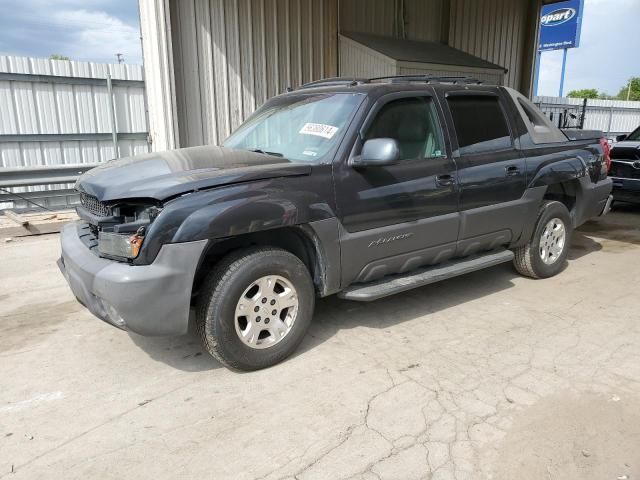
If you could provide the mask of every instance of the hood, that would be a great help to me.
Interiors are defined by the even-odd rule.
[[[611,157],[614,159],[619,159],[636,160],[640,159],[640,141],[622,141],[616,143],[612,146],[611,153]]]
[[[103,201],[139,198],[149,198],[162,201],[174,196],[202,189],[237,183],[285,176],[308,175],[311,171],[311,166],[299,163],[292,163],[287,159],[265,154],[214,146],[200,146],[147,154],[110,161],[83,174],[76,183],[76,188]]]

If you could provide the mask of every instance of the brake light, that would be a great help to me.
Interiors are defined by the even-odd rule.
[[[607,138],[601,137],[603,138],[600,138],[599,142],[602,148],[603,152],[604,161],[606,166],[606,171],[609,172],[611,168],[610,146]]]

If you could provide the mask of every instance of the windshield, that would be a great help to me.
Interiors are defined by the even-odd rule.
[[[255,151],[283,157],[295,162],[311,162],[316,163],[322,160],[341,139],[356,109],[364,97],[362,94],[339,93],[288,95],[273,99],[258,110],[223,143],[225,147]]]
[[[640,141],[640,128],[638,128],[629,134],[625,140],[626,141]]]

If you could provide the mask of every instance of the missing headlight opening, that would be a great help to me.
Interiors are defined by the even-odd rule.
[[[143,205],[115,205],[108,208],[112,216],[102,218],[90,217],[84,218],[90,225],[91,230],[98,240],[98,251],[100,255],[111,258],[132,260],[138,256],[142,247],[147,226],[155,220],[162,209],[155,206]]]

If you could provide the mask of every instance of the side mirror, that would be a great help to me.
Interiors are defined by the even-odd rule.
[[[626,140],[627,136],[626,134],[624,134],[616,136],[616,141],[619,142]]]
[[[365,141],[360,155],[352,159],[351,166],[356,167],[383,166],[387,166],[395,164],[400,160],[400,152],[398,144],[396,140],[389,138],[376,138]]]

